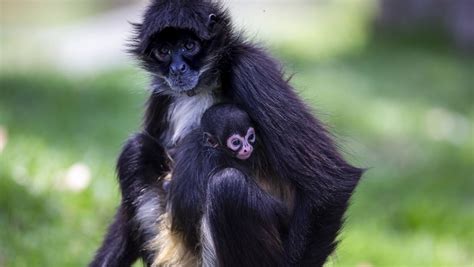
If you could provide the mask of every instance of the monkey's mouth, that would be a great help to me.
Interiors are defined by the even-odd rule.
[[[251,157],[252,152],[248,153],[239,153],[235,156],[239,159],[242,160],[246,160]]]
[[[200,92],[200,90],[198,86],[195,87],[190,89],[183,89],[185,90],[181,89],[175,90],[176,91],[180,94],[185,95],[189,96],[187,97],[192,97],[196,95]]]
[[[199,78],[198,75],[196,75],[190,74],[190,75],[171,77],[167,79],[166,80],[166,81],[171,89],[176,92],[181,94],[185,94],[189,96],[193,96],[197,94],[197,88],[196,88],[199,82]]]
[[[197,89],[193,88],[195,89],[193,89],[186,91],[185,92],[186,95],[190,97],[191,97],[197,94]]]

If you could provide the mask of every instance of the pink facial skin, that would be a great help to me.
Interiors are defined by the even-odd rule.
[[[253,152],[253,148],[252,143],[256,142],[255,141],[255,132],[253,128],[249,128],[245,137],[245,138],[239,135],[240,134],[235,134],[229,137],[227,141],[227,147],[233,151],[236,152],[236,157],[241,160],[245,160],[249,158]]]
[[[244,144],[237,154],[236,157],[239,159],[244,160],[248,159],[251,155],[253,151],[253,147],[246,141],[245,140]]]

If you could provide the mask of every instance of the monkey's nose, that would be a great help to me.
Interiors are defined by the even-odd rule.
[[[186,72],[187,68],[186,64],[184,63],[179,64],[179,63],[177,64],[171,64],[170,69],[171,73],[174,74],[182,74]]]

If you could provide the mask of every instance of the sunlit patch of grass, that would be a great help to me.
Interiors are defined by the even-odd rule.
[[[410,233],[402,233],[388,229],[379,224],[369,222],[365,222],[364,225],[358,225],[348,228],[343,236],[345,240],[341,244],[336,254],[332,258],[328,266],[359,266],[365,264],[372,266],[468,266],[472,261],[472,255],[460,245],[457,240],[451,239],[440,239],[430,234],[422,231]]]
[[[1,105],[0,123],[8,132],[8,142],[0,156],[0,173],[2,185],[0,189],[0,250],[7,266],[85,266],[90,259],[118,203],[119,195],[114,173],[115,160],[122,144],[129,134],[138,128],[145,94],[145,90],[136,86],[136,73],[127,71],[76,80],[60,77],[56,74],[33,74],[27,75],[1,74],[0,107]],[[79,161],[91,170],[92,182],[79,190],[72,190],[62,185],[68,174],[68,169]],[[139,77],[141,83],[144,77]]]

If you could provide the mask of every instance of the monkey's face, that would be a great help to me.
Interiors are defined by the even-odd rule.
[[[256,140],[255,132],[254,128],[250,127],[244,136],[240,134],[234,134],[227,138],[226,143],[227,148],[231,150],[235,156],[235,157],[239,159],[244,160],[249,159],[252,154],[253,150]]]
[[[204,133],[204,144],[211,147],[224,151],[228,155],[241,160],[246,160],[251,157],[256,143],[256,132],[253,124],[249,116],[245,111],[234,104],[218,104],[209,108],[203,115],[201,119],[201,126]]]
[[[194,95],[198,89],[201,76],[206,70],[205,63],[206,58],[205,43],[200,41],[192,32],[182,30],[168,29],[157,35],[152,43],[149,54],[153,63],[157,67],[152,70],[154,75],[162,79],[162,83],[170,90],[175,93]]]

